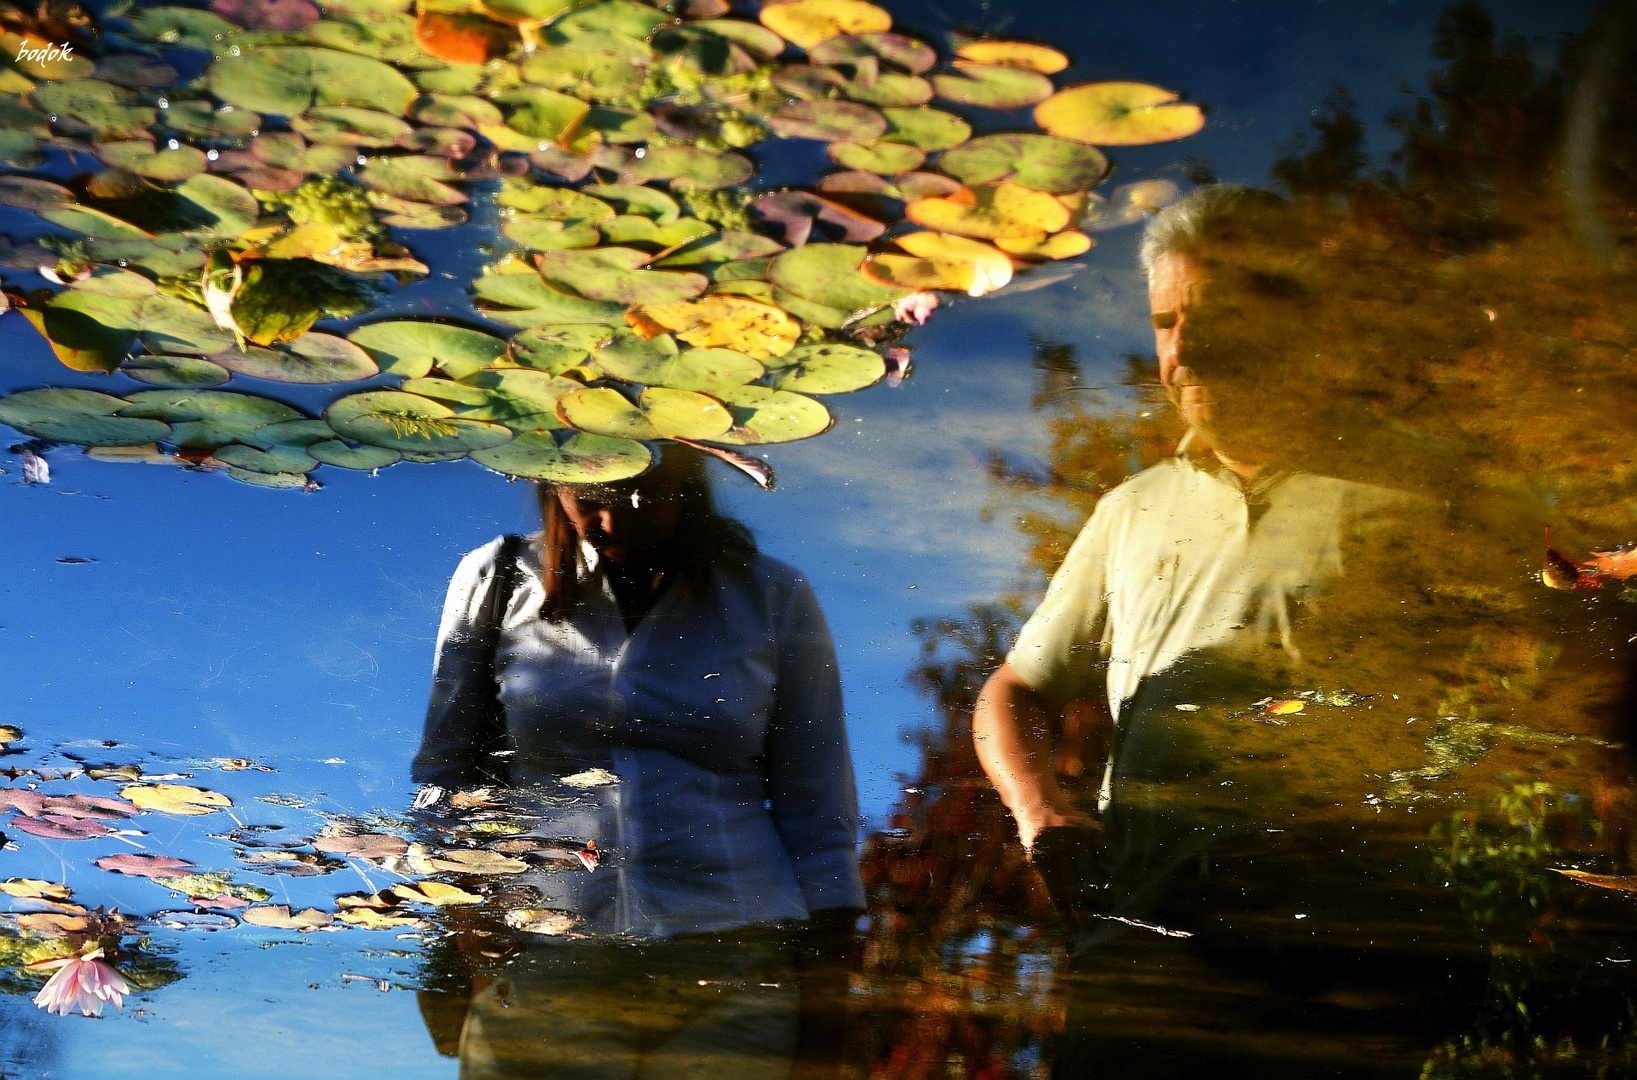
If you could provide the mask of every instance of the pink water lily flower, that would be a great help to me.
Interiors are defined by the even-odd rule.
[[[895,301],[893,307],[895,317],[898,321],[923,325],[940,303],[940,297],[934,292],[914,292]]]
[[[122,995],[130,993],[130,986],[114,967],[103,960],[103,949],[96,947],[81,956],[42,961],[27,965],[30,969],[41,970],[58,969],[34,999],[36,1005],[56,1014],[66,1016],[77,1007],[84,1016],[101,1016],[105,1002],[111,1002],[116,1009],[122,1008]]]

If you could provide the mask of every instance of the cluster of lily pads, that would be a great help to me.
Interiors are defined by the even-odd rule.
[[[120,374],[155,388],[124,395],[48,387],[0,398],[0,421],[39,439],[95,447],[102,456],[224,465],[235,478],[272,487],[306,487],[319,464],[361,469],[469,456],[507,475],[574,483],[616,480],[643,472],[662,440],[689,441],[769,481],[744,448],[816,436],[833,422],[818,396],[860,390],[890,373],[883,352],[906,321],[923,322],[941,290],[982,296],[1033,265],[1083,254],[1095,229],[1128,223],[1166,195],[1152,182],[1097,196],[1110,164],[1100,147],[1179,139],[1202,126],[1200,109],[1157,87],[1125,82],[1056,87],[1050,76],[1069,65],[1062,53],[1027,41],[960,40],[946,60],[864,0],[765,2],[756,21],[733,14],[726,0],[416,0],[261,0],[216,0],[211,9],[144,5],[104,19],[50,0],[41,9],[0,7],[0,204],[34,211],[52,231],[0,249],[0,267],[37,271],[58,287],[6,294],[71,369]],[[389,318],[338,336],[313,326],[366,313],[388,274],[408,284],[429,271],[394,235],[463,225],[474,207],[501,252],[470,285],[476,310],[510,335],[436,318]],[[767,138],[821,141],[837,167],[805,190],[753,192],[754,161],[739,151]],[[235,377],[305,384],[347,383],[386,374],[402,380],[338,397],[316,419],[258,393],[215,389]],[[961,110],[1032,111],[1033,127],[977,137]],[[30,173],[63,157],[99,164],[64,182]],[[28,50],[66,38],[78,47],[67,56]]]

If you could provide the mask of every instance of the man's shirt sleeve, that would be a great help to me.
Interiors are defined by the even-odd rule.
[[[1072,545],[1064,562],[1052,579],[1045,598],[1026,623],[1008,657],[1008,664],[1030,686],[1052,701],[1063,702],[1103,692],[1105,651],[1103,641],[1107,612],[1108,510],[1111,500],[1105,497]]]

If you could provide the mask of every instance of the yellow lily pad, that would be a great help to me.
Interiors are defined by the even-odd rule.
[[[996,40],[970,42],[956,51],[959,58],[981,64],[1023,68],[1049,75],[1065,69],[1069,63],[1068,58],[1058,50],[1029,42]]]
[[[780,308],[735,295],[707,295],[699,299],[641,306],[635,310],[642,317],[675,334],[677,338],[701,349],[726,348],[760,360],[789,353],[801,335],[801,325]]]
[[[1083,233],[1070,230],[1053,235],[1024,238],[1000,238],[995,240],[995,246],[1011,255],[1026,259],[1057,260],[1072,258],[1084,253],[1094,246],[1094,241]]]
[[[963,189],[949,196],[923,199],[908,203],[905,212],[908,219],[934,231],[988,239],[1021,238],[1060,231],[1069,224],[1069,210],[1051,195],[1005,181],[995,184]]]
[[[143,809],[188,816],[207,815],[232,806],[231,800],[220,793],[184,785],[168,784],[138,785],[125,786],[120,793],[123,798]]]
[[[397,885],[392,888],[393,894],[402,901],[427,904],[440,907],[445,906],[478,904],[482,903],[482,897],[451,885],[435,881],[424,881]]]
[[[888,11],[862,0],[795,0],[795,2],[764,6],[759,17],[762,24],[804,50],[832,38],[854,33],[882,33],[891,29],[892,19]]]
[[[1205,117],[1197,105],[1180,103],[1178,94],[1156,86],[1130,82],[1104,82],[1076,86],[1058,92],[1040,103],[1034,110],[1035,123],[1053,135],[1095,145],[1143,145],[1180,139],[1201,130]]]
[[[882,283],[919,291],[934,290],[962,291],[977,297],[1004,286],[1011,280],[1013,269],[1012,261],[995,247],[957,235],[925,232],[908,234],[898,239],[899,246],[911,254],[903,256],[888,253],[874,256],[864,264],[865,274]]]

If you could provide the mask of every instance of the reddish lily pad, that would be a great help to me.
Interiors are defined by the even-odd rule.
[[[99,868],[124,874],[155,879],[178,878],[190,876],[196,870],[193,864],[185,860],[167,856],[148,854],[123,853],[97,859],[96,864]]]
[[[749,203],[748,209],[765,224],[781,231],[783,243],[793,248],[802,246],[812,238],[828,241],[858,242],[872,240],[885,232],[885,225],[843,206],[807,192],[797,191],[784,191],[758,197]]]
[[[1101,181],[1108,171],[1108,159],[1093,146],[1049,135],[1020,133],[984,136],[949,150],[939,160],[939,168],[970,186],[1006,179],[1037,191],[1064,194],[1085,190]]]
[[[881,137],[887,129],[887,121],[880,111],[863,104],[831,100],[793,101],[767,116],[768,126],[781,137],[814,139],[827,142],[867,143]]]

